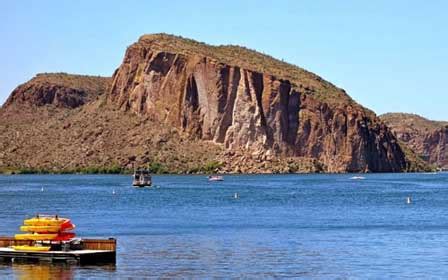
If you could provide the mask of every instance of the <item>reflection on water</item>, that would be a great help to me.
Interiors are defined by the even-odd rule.
[[[61,279],[65,280],[72,279],[96,277],[101,276],[105,278],[108,276],[112,276],[116,269],[115,265],[80,266],[59,263],[47,263],[43,262],[35,263],[28,263],[14,262],[10,264],[0,264],[0,276],[2,275],[2,271],[4,271],[6,276],[6,271],[10,270],[14,276],[15,279],[21,279],[26,280],[33,279],[37,280],[56,279]]]
[[[227,176],[223,182],[212,184],[203,176],[154,176],[154,182],[161,188],[137,189],[130,187],[130,176],[74,176],[70,175],[16,176],[0,176],[0,235],[13,235],[25,216],[37,213],[56,213],[73,219],[80,237],[116,237],[118,244],[116,267],[92,267],[45,264],[28,265],[22,264],[0,265],[0,279],[49,279],[129,278],[281,278],[285,277],[328,278],[425,278],[429,275],[435,278],[446,278],[448,268],[445,263],[447,250],[439,244],[448,243],[448,174],[366,174],[364,180],[351,180],[352,175]],[[413,204],[405,204],[407,196],[412,196]],[[234,199],[234,193],[239,193],[239,199]]]
[[[12,268],[16,279],[25,280],[33,279],[37,280],[58,279],[68,280],[74,278],[74,267],[69,265],[57,264],[48,264],[42,263],[36,264],[12,263]]]
[[[0,278],[3,279],[10,278],[27,280],[31,279],[35,280],[58,279],[68,280],[68,279],[91,278],[99,277],[104,278],[109,278],[113,276],[116,270],[116,266],[114,265],[80,266],[72,265],[61,263],[51,263],[41,262],[35,263],[17,262],[10,263],[0,263]]]

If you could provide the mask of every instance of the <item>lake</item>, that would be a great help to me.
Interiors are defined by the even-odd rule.
[[[24,218],[32,216],[37,213],[54,214],[70,218],[77,225],[76,234],[82,237],[114,237],[118,239],[117,266],[84,267],[61,265],[0,264],[0,278],[45,278],[49,275],[64,279],[77,278],[269,278],[298,277],[318,279],[351,278],[448,278],[448,251],[443,244],[448,244],[448,173],[433,174],[366,174],[364,180],[353,180],[351,174],[337,175],[251,175],[225,176],[224,182],[208,182],[205,176],[153,176],[153,182],[156,186],[150,189],[136,189],[131,186],[131,176],[115,175],[36,175],[0,176],[0,235],[10,236],[16,233]],[[412,204],[405,203],[408,196],[412,196]]]

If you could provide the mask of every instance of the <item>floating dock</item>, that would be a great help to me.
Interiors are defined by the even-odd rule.
[[[77,250],[59,251],[48,251],[44,252],[28,251],[17,251],[8,247],[19,245],[27,245],[32,246],[34,241],[20,240],[16,240],[12,237],[0,237],[0,261],[7,262],[23,261],[38,262],[48,262],[52,263],[59,262],[71,264],[85,265],[104,264],[116,264],[116,239],[82,239],[82,249]]]

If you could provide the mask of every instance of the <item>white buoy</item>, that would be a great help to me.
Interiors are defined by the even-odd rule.
[[[406,199],[406,204],[411,204],[412,203],[412,199],[409,195]]]
[[[113,190],[112,194],[115,195],[116,193],[114,189]]]
[[[234,193],[234,199],[239,199],[239,194],[238,193]]]
[[[41,192],[44,192],[44,187],[41,187]]]

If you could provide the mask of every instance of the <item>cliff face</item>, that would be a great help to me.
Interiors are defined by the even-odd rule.
[[[406,170],[407,163],[404,154],[392,133],[374,114],[352,101],[344,92],[312,73],[249,50],[236,47],[212,47],[192,41],[165,35],[147,35],[128,48],[123,63],[114,74],[111,90],[108,96],[109,102],[124,111],[130,111],[165,125],[175,127],[194,138],[224,145],[228,151],[243,151],[261,160],[274,156],[317,159],[322,165],[323,170],[328,172],[365,171],[381,172]]]
[[[11,94],[5,103],[3,107],[6,108],[13,106],[19,107],[28,106],[38,106],[53,105],[60,108],[76,108],[96,99],[100,95],[105,93],[110,83],[110,78],[78,75],[71,75],[63,73],[49,73],[47,74],[39,74],[29,81],[17,87]]]
[[[448,127],[446,126],[432,132],[424,136],[423,143],[423,152],[422,154],[424,159],[425,159],[430,163],[435,164],[440,167],[444,169],[448,169],[448,151],[447,147],[448,141]]]
[[[318,76],[303,69],[251,50],[234,46],[211,46],[178,37],[160,34],[143,36],[127,49],[123,62],[111,78],[63,74],[41,74],[14,90],[0,111],[0,172],[19,169],[61,171],[99,170],[123,168],[131,169],[135,166],[151,166],[154,172],[190,173],[209,172],[280,173],[295,172],[375,172],[421,170],[426,167],[410,150],[400,144],[385,124],[378,119],[374,113],[354,102],[345,92]]]
[[[448,169],[448,151],[447,147],[448,139],[448,122],[439,122],[429,120],[417,115],[412,114],[394,113],[391,113],[380,116],[391,128],[396,135],[398,139],[404,143],[424,160],[441,168]]]

